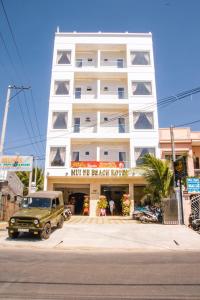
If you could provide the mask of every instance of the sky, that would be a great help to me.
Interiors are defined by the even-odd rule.
[[[200,0],[72,0],[0,0],[0,126],[1,126],[8,84],[27,87],[31,85],[31,90],[24,91],[10,101],[10,105],[7,126],[4,154],[36,155],[41,158],[41,164],[43,163],[47,122],[52,58],[53,52],[54,34],[58,25],[61,32],[93,32],[97,31],[108,32],[152,32],[153,38],[157,93],[158,101],[164,97],[173,96],[181,92],[200,87],[200,16]],[[165,127],[182,124],[200,119],[199,113],[200,109],[200,92],[177,102],[169,106],[159,109],[159,127]],[[200,122],[192,125],[193,130],[200,131]],[[6,20],[1,1],[3,2],[9,22],[10,29]]]

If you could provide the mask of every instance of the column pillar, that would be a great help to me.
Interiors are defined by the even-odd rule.
[[[134,209],[134,186],[131,182],[131,184],[129,184],[129,193],[131,202],[130,213],[131,216]]]
[[[97,204],[100,194],[100,184],[90,184],[90,211],[89,216],[91,217],[95,217],[97,212]]]

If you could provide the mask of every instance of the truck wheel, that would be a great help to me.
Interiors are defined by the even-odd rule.
[[[51,233],[51,225],[48,223],[46,223],[40,235],[41,239],[48,239]]]
[[[19,233],[20,232],[12,232],[8,231],[9,238],[13,239],[18,237]]]
[[[64,223],[64,218],[61,214],[60,220],[57,226],[57,228],[62,228]]]

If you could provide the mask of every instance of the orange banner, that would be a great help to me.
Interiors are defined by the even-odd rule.
[[[71,163],[71,167],[74,168],[124,168],[124,162],[117,162],[101,161],[102,162],[94,161],[72,161]]]

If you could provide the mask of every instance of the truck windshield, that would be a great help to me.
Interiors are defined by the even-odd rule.
[[[51,205],[51,199],[47,198],[38,198],[40,197],[36,198],[29,197],[25,198],[24,198],[22,202],[22,208],[31,208],[35,207],[42,208],[49,208]]]

